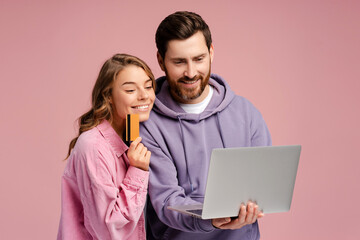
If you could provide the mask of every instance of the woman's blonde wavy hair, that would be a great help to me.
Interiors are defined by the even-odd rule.
[[[92,92],[92,106],[90,110],[84,114],[78,119],[79,129],[78,136],[76,137],[70,142],[67,156],[65,160],[69,157],[71,152],[75,145],[80,134],[93,128],[102,122],[101,121],[105,119],[112,123],[113,119],[112,107],[109,100],[111,95],[113,83],[120,71],[124,69],[127,65],[134,65],[142,68],[152,81],[154,90],[155,90],[155,79],[151,70],[146,63],[137,57],[126,54],[115,54],[112,58],[108,59],[103,65],[101,69]]]

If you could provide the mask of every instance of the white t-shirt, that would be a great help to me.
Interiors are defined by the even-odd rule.
[[[210,84],[209,86],[209,92],[207,96],[202,102],[195,104],[186,104],[178,103],[183,110],[188,113],[193,113],[198,114],[204,111],[211,99],[214,91],[212,86]]]

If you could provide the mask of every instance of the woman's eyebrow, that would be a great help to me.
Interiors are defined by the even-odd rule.
[[[136,83],[135,82],[127,81],[128,82],[124,82],[122,85],[122,86],[127,85],[136,85]],[[149,79],[145,81],[145,84],[149,82],[149,81],[152,82],[152,81],[153,80]]]
[[[121,85],[123,86],[124,85],[135,84],[137,83],[133,82],[127,81],[129,82],[125,82]]]

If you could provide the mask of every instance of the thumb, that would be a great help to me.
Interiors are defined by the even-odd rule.
[[[219,227],[220,227],[225,224],[229,223],[231,220],[231,218],[227,217],[229,218],[223,218],[213,219],[213,225],[218,228]]]
[[[231,218],[227,217],[228,218],[222,218],[221,221],[221,225],[228,223],[231,221]]]

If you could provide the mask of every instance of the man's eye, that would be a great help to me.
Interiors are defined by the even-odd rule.
[[[202,61],[203,59],[203,57],[199,58],[197,58],[196,61]]]

